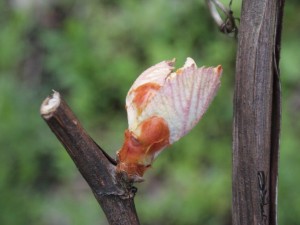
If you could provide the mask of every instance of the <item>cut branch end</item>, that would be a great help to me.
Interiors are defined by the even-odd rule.
[[[46,119],[52,117],[53,112],[55,112],[58,107],[59,106],[61,101],[60,96],[60,94],[54,90],[53,89],[53,94],[45,99],[42,104],[40,108],[40,112],[42,116]]]

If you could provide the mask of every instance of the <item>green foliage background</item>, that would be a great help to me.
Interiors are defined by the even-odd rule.
[[[54,89],[61,93],[94,139],[113,157],[122,144],[124,131],[127,125],[124,103],[126,94],[131,84],[140,73],[151,65],[166,59],[177,58],[177,66],[181,66],[187,56],[191,56],[200,65],[222,65],[224,70],[221,88],[205,116],[192,132],[161,154],[145,177],[146,181],[138,185],[139,190],[136,199],[136,206],[142,224],[187,225],[231,225],[231,143],[234,75],[236,44],[235,40],[220,33],[212,21],[203,1],[159,0],[146,1],[124,0],[78,1],[74,0],[54,1],[29,1],[1,1],[0,6],[0,149],[0,224],[10,225],[33,224],[52,225],[107,224],[105,217],[85,182],[60,144],[40,117],[39,108],[42,101]],[[279,187],[279,224],[300,224],[299,172],[300,155],[298,151],[300,126],[300,92],[299,71],[300,47],[299,42],[300,19],[298,15],[300,3],[295,0],[286,2],[283,34],[281,63],[283,99],[283,108]],[[238,16],[241,2],[234,1],[233,10]]]

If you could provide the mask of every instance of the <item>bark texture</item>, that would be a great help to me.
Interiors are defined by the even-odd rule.
[[[133,199],[136,189],[125,178],[122,174],[116,174],[116,162],[105,153],[93,140],[85,131],[71,110],[65,102],[60,96],[58,92],[54,92],[54,94],[46,99],[41,106],[41,114],[44,119],[53,132],[64,146],[80,172],[89,185],[93,192],[95,197],[101,206],[108,220],[109,224],[114,225],[138,225],[139,221],[137,216]]]
[[[234,104],[233,153],[233,198],[232,207],[233,225],[273,225],[277,224],[277,190],[278,168],[279,141],[280,125],[280,104],[279,61],[281,28],[284,0],[243,0],[240,25],[239,29]]]

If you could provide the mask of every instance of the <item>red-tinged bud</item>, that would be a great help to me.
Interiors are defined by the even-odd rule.
[[[123,146],[118,152],[118,161],[117,170],[127,173],[130,179],[136,181],[141,180],[144,173],[151,165],[153,161],[164,148],[178,140],[188,132],[195,126],[207,109],[213,98],[220,84],[220,78],[222,71],[222,67],[198,68],[193,59],[187,58],[186,62],[183,67],[172,73],[175,60],[161,62],[149,68],[139,76],[130,89],[126,98],[126,106],[129,126],[125,133],[125,140]]]
[[[118,152],[118,156],[119,162],[116,168],[120,171],[126,171],[130,178],[137,176],[142,177],[146,169],[150,167],[152,162],[157,154],[164,148],[169,145],[169,129],[167,124],[163,118],[154,116],[147,119],[140,124],[136,130],[137,134],[134,133],[128,130],[125,131],[125,140],[121,150]]]

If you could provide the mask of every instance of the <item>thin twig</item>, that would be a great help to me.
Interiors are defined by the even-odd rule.
[[[64,146],[70,156],[76,165],[78,169],[89,185],[93,192],[95,197],[101,206],[107,217],[110,225],[138,225],[139,223],[133,200],[135,188],[120,176],[116,176],[115,167],[115,161],[106,154],[93,140],[85,131],[78,120],[65,102],[61,97],[59,93],[54,91],[53,95],[45,99],[41,106],[40,113],[52,131]]]
[[[234,37],[236,38],[238,33],[238,30],[235,20],[240,20],[233,16],[233,11],[231,10],[232,0],[231,0],[229,4],[229,8],[225,7],[220,1],[216,0],[205,0],[211,15],[213,19],[219,28],[221,32],[225,34],[229,34],[234,33]],[[223,20],[218,10],[218,9],[223,12],[225,16],[225,20]]]

